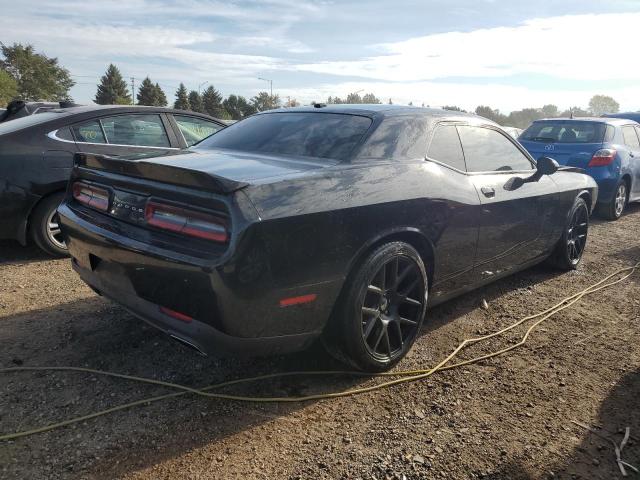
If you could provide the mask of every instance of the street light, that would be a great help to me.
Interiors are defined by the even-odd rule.
[[[207,81],[206,81],[202,82],[202,83],[198,85],[198,93],[200,96],[201,91],[201,87],[209,82]]]
[[[273,97],[273,90],[272,86],[273,84],[273,80],[268,79],[260,77],[257,78],[260,80],[266,81],[270,83],[270,96]]]

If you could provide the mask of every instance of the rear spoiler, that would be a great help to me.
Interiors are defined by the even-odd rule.
[[[227,194],[246,187],[248,183],[233,180],[205,172],[140,160],[126,160],[99,154],[81,153],[76,153],[74,157],[74,163],[76,167],[109,172],[170,184],[203,190],[211,192]]]

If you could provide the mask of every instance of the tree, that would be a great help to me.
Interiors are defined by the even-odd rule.
[[[110,64],[105,74],[101,77],[101,81],[97,88],[97,92],[94,101],[98,104],[106,105],[111,104],[128,104],[132,103],[132,100],[128,90],[127,85],[122,76],[118,68],[114,65]]]
[[[465,112],[466,114],[466,111],[457,106],[443,106],[442,109],[452,111],[461,112]],[[422,106],[424,107],[424,103]]]
[[[295,98],[287,97],[287,101],[285,102],[283,106],[287,108],[297,107],[301,105]]]
[[[618,113],[620,108],[619,103],[609,96],[603,95],[594,95],[589,102],[589,109],[591,113],[595,116],[600,116],[606,113]]]
[[[204,112],[214,117],[219,118],[224,118],[224,113],[227,113],[222,105],[223,99],[222,95],[212,86],[210,85],[204,92],[202,96],[203,106]]]
[[[541,110],[543,115],[545,118],[549,118],[558,117],[559,115],[559,111],[557,106],[552,104],[548,104],[543,106]]]
[[[256,112],[256,111],[253,105],[249,104],[245,98],[241,96],[229,95],[229,97],[224,100],[223,105],[225,109],[234,120],[239,120]]]
[[[158,83],[157,82],[154,86],[155,94],[155,102],[156,102],[155,106],[166,107],[168,104],[167,98],[164,92]]]
[[[496,122],[502,126],[506,120],[506,116],[500,113],[497,109],[495,110],[488,106],[478,106],[475,111],[476,114]]]
[[[364,95],[362,99],[362,103],[367,104],[379,104],[383,103],[372,93],[368,93]]]
[[[510,126],[524,129],[528,127],[532,122],[541,118],[544,116],[542,111],[540,109],[532,108],[525,108],[518,111],[514,111],[509,114],[505,121],[500,122],[501,125],[506,125]]]
[[[272,109],[279,108],[280,104],[280,99],[278,95],[271,95],[265,91],[260,92],[250,100],[252,105],[256,111],[263,111]]]
[[[389,98],[388,103],[390,105],[394,104],[393,103],[391,98]]]
[[[148,76],[141,82],[136,98],[138,105],[151,106],[156,106],[156,92],[155,87]]]
[[[184,110],[190,110],[190,106],[187,89],[183,83],[180,83],[179,89],[175,93],[176,99],[174,103],[174,108]]]
[[[59,66],[57,58],[50,58],[43,54],[36,53],[33,46],[14,43],[12,47],[0,43],[3,59],[0,59],[0,68],[13,78],[16,84],[17,96],[26,101],[42,100],[49,101],[70,100],[69,90],[75,83],[71,78],[69,70]]]
[[[353,93],[349,93],[347,96],[345,103],[348,104],[363,104],[362,99],[359,94],[357,92]]]
[[[0,107],[4,107],[12,100],[17,96],[18,92],[18,87],[17,83],[11,75],[4,70],[0,70]]]
[[[190,107],[191,110],[195,112],[204,112],[204,107],[202,98],[200,94],[196,91],[192,90],[189,94],[188,98]]]

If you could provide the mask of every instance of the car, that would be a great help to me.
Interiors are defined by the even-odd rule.
[[[614,118],[619,118],[631,120],[640,123],[640,112],[624,112],[620,113],[612,114],[607,114],[603,115],[603,117]]]
[[[523,131],[522,129],[515,127],[502,126],[503,130],[511,135],[512,137],[517,139]]]
[[[0,111],[0,123],[3,122],[43,112],[61,108],[67,108],[80,106],[71,101],[49,102],[27,102],[20,100],[12,100],[7,106],[7,108]]]
[[[431,109],[385,105],[318,105],[262,112],[242,120],[203,141],[191,151],[131,161],[90,154],[78,154],[64,201],[58,209],[61,227],[69,249],[72,267],[91,288],[187,345],[205,354],[233,351],[263,355],[304,349],[319,339],[338,358],[363,371],[385,371],[406,355],[421,329],[427,307],[548,259],[561,269],[575,269],[579,263],[587,240],[589,216],[598,195],[594,179],[544,157],[537,162],[495,123],[474,115]]]
[[[559,164],[582,168],[595,179],[599,187],[598,208],[600,212],[606,219],[613,220],[620,218],[628,202],[640,201],[640,124],[628,119],[606,118],[586,118],[564,118],[536,120],[518,139],[534,158],[544,155],[553,157]]]
[[[0,239],[15,239],[24,245],[31,239],[44,251],[55,256],[65,255],[67,251],[57,222],[56,209],[63,197],[75,153],[90,152],[106,154],[114,156],[156,154],[176,151],[190,146],[209,135],[225,127],[222,122],[203,114],[157,107],[113,106],[92,106],[53,109],[45,112],[14,119],[0,124]]]

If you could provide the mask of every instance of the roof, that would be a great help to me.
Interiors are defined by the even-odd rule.
[[[146,110],[182,114],[188,113],[203,116],[208,116],[207,114],[164,107],[149,106],[129,105],[89,105],[73,107],[51,109],[50,112],[69,114],[78,114],[99,111],[111,111],[121,113],[134,112],[138,112]]]
[[[495,123],[471,113],[453,111],[436,108],[382,104],[319,104],[323,106],[313,106],[315,105],[269,110],[258,113],[261,114],[303,112],[311,113],[312,112],[351,114],[356,115],[363,115],[373,117],[388,117],[392,116],[413,114],[434,117],[460,117],[476,119],[482,119],[489,123],[493,124]]]
[[[617,125],[623,125],[631,123],[629,119],[616,118],[602,117],[576,117],[572,118],[566,117],[559,117],[557,118],[548,118],[536,120],[533,122],[543,122],[566,121],[585,122],[589,122],[604,123],[616,126]]]

